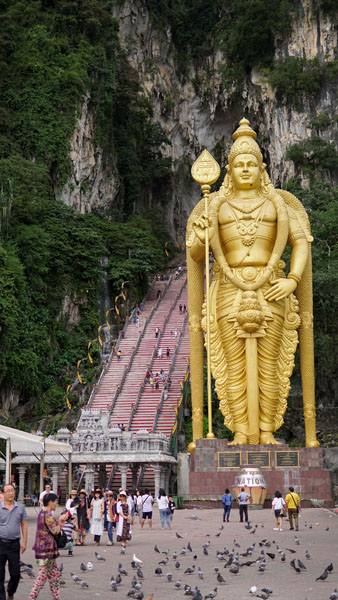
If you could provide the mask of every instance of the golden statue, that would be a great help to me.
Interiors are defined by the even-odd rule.
[[[298,338],[297,329],[300,333],[300,349],[306,441],[308,447],[318,446],[316,435],[314,381],[311,247],[312,238],[307,214],[299,200],[288,192],[275,189],[271,183],[253,130],[248,120],[242,119],[239,127],[233,135],[234,142],[229,154],[226,176],[218,192],[210,194],[210,185],[219,178],[219,166],[206,149],[192,167],[192,175],[201,186],[204,198],[199,202],[189,217],[187,228],[187,255],[193,434],[193,442],[189,449],[194,450],[195,440],[203,437],[203,348],[205,331],[205,344],[208,350],[208,366],[212,373],[225,425],[235,434],[232,444],[278,444],[272,433],[281,427],[286,407]],[[285,264],[281,257],[287,243],[292,247],[288,277],[284,274]],[[213,438],[212,427],[210,381],[208,381],[209,411],[209,437]],[[212,283],[209,287],[209,243],[214,259]],[[204,298],[204,280],[206,276],[206,298]],[[207,266],[204,274],[204,258]]]

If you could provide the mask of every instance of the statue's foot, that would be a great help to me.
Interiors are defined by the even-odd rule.
[[[234,438],[235,439],[231,442],[227,444],[230,446],[235,445],[247,445],[248,443],[248,439],[246,435],[242,433],[238,432],[236,432]]]
[[[278,442],[274,437],[272,433],[272,432],[261,431],[260,434],[260,444],[265,445],[281,445],[281,442]]]
[[[314,440],[308,441],[306,441],[306,447],[319,447],[320,445],[320,444],[315,438]]]

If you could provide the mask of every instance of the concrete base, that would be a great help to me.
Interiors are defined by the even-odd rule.
[[[285,496],[289,486],[293,486],[302,499],[319,501],[322,506],[330,507],[334,505],[332,497],[332,484],[329,470],[324,459],[324,448],[291,448],[285,445],[279,446],[228,446],[227,440],[215,439],[202,439],[196,441],[196,451],[191,455],[190,462],[189,487],[190,499],[203,500],[215,500],[221,498],[225,488],[232,489],[236,475],[242,465],[248,464],[247,459],[247,452],[269,452],[270,466],[260,466],[266,481],[267,489],[267,497],[272,497],[277,489]],[[299,452],[299,467],[277,467],[275,451],[280,452],[286,451]],[[240,452],[240,466],[231,469],[219,467],[218,452]]]

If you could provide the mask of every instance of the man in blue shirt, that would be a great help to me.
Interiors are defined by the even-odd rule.
[[[227,521],[228,523],[233,499],[231,494],[230,493],[228,488],[226,488],[224,493],[222,497],[222,502],[224,507],[223,518],[223,522]]]
[[[4,500],[0,504],[0,600],[6,600],[5,585],[4,587],[5,577],[5,568],[7,560],[10,577],[7,590],[7,600],[13,600],[20,580],[20,553],[25,551],[27,543],[27,517],[25,507],[15,501],[15,488],[10,484],[6,484],[3,491],[4,495]],[[20,540],[22,532],[22,540],[20,549]]]

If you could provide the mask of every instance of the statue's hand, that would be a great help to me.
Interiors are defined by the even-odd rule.
[[[207,219],[205,215],[201,215],[198,219],[193,222],[192,226],[195,233],[199,240],[204,244],[205,242],[205,233],[207,228],[208,228],[209,234],[209,243],[212,238],[214,234],[214,227],[211,226],[211,222],[210,218]]]
[[[278,301],[288,296],[296,290],[297,284],[293,279],[280,278],[271,282],[271,288],[264,293],[264,298],[269,301]]]

